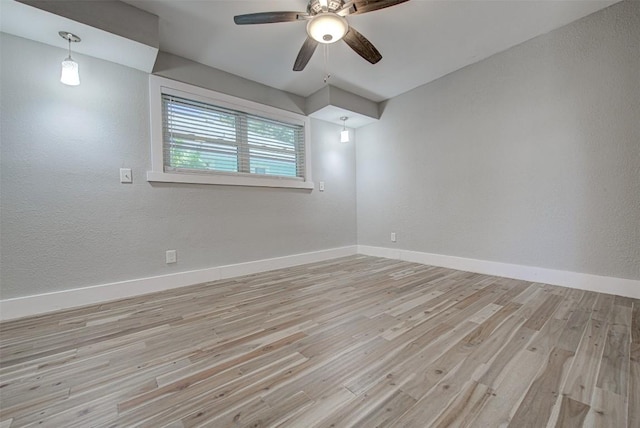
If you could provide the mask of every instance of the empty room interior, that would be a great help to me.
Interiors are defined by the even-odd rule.
[[[33,427],[532,427],[640,428],[640,2],[636,0],[251,0],[0,0],[0,428]]]

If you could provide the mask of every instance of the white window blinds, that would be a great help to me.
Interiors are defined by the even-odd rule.
[[[305,132],[304,127],[201,102],[163,93],[162,98],[163,148],[164,170],[168,172],[250,174],[305,179]]]

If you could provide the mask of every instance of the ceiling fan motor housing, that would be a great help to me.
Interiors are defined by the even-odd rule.
[[[307,9],[307,13],[313,16],[324,12],[320,0],[310,0]],[[342,9],[344,4],[344,0],[327,0],[327,11],[332,12]]]

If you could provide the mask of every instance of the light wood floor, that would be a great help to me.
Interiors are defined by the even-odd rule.
[[[29,426],[64,427],[177,427],[277,426],[300,427],[386,426],[405,427],[640,427],[640,301],[631,299],[378,258],[357,256],[190,287],[107,304],[2,323],[0,375],[1,407],[0,428]]]

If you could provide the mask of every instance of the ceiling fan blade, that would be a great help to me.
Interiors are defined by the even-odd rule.
[[[352,8],[356,10],[351,12],[350,11],[349,15],[354,15],[361,14],[397,5],[405,2],[410,0],[354,0]]]
[[[348,31],[345,35],[343,39],[351,48],[363,58],[372,64],[375,64],[381,60],[382,56],[372,43],[352,27],[349,27]]]
[[[299,52],[294,64],[293,71],[302,71],[306,66],[316,49],[318,44],[319,43],[312,38],[308,36],[304,43]]]
[[[307,18],[308,14],[304,12],[284,12],[264,12],[247,14],[234,16],[234,21],[236,25],[256,24],[260,24],[284,22],[289,22]]]
[[[352,14],[356,14],[356,10],[353,2],[349,1],[344,4],[342,9],[336,11],[336,15],[337,14],[344,17]]]

